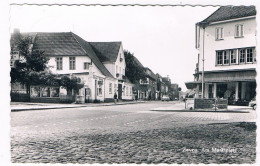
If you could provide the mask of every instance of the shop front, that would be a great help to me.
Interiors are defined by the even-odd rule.
[[[239,105],[248,105],[249,102],[255,97],[256,93],[256,82],[255,78],[256,76],[256,72],[254,69],[246,70],[227,71],[209,72],[205,72],[204,77],[204,97],[207,98],[219,98],[228,99],[228,103],[230,104]],[[202,98],[202,84],[201,79],[198,81],[190,82],[186,83],[187,88],[190,89],[196,89],[196,95],[194,95],[198,98]]]

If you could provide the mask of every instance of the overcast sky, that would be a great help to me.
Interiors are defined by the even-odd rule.
[[[169,75],[173,83],[178,83],[184,91],[186,88],[184,82],[193,81],[193,76],[198,53],[195,47],[195,23],[201,21],[207,17],[218,8],[216,7],[108,7],[94,6],[90,7],[84,6],[79,7],[77,6],[69,7],[61,6],[44,6],[40,7],[32,6],[11,6],[11,16],[10,20],[11,24],[11,31],[15,28],[19,28],[21,32],[67,32],[71,31],[88,41],[122,41],[124,49],[133,53],[145,67],[149,67],[154,73],[158,73],[163,76]]]

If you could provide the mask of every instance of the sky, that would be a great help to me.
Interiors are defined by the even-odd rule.
[[[88,41],[94,41],[98,42],[107,41],[122,41],[124,49],[133,53],[145,67],[150,68],[154,73],[158,73],[164,77],[169,76],[173,83],[177,83],[184,90],[186,90],[185,82],[193,81],[193,76],[197,59],[198,52],[195,48],[195,24],[204,19],[214,12],[219,7],[135,7],[125,7],[79,6],[12,6],[10,12],[10,31],[17,27],[22,32],[73,32]]]

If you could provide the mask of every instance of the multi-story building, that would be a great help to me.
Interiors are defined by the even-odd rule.
[[[255,97],[256,93],[256,24],[256,11],[255,6],[225,6],[221,7],[208,17],[202,21],[196,24],[196,48],[199,52],[198,57],[198,62],[196,68],[195,81],[185,83],[188,89],[196,88],[196,97],[211,98],[216,98],[216,97],[229,99],[229,103],[239,103],[249,101]]]
[[[77,76],[85,86],[77,92],[80,96],[84,96],[85,102],[102,101],[100,102],[109,101],[113,101],[114,94],[117,93],[120,99],[125,100],[132,100],[132,89],[133,85],[128,79],[124,77],[125,64],[122,44],[121,42],[95,43],[90,43],[75,34],[71,32],[67,32],[63,33],[34,33],[22,34],[25,35],[32,35],[33,40],[31,49],[44,51],[44,55],[49,57],[48,68],[51,72],[60,75]],[[40,85],[31,87],[31,100],[35,101],[50,102],[58,102],[62,95],[67,95],[66,90],[61,87],[44,87]],[[12,52],[11,62],[15,60],[17,52]],[[17,86],[12,86],[12,91],[14,91],[18,88],[21,89],[21,85]],[[120,71],[115,71],[118,66]],[[116,47],[113,47],[115,43]]]

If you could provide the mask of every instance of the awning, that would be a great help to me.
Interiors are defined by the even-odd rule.
[[[195,81],[191,82],[185,82],[185,84],[187,88],[188,89],[192,89],[196,88],[198,84],[201,84],[201,81]]]

